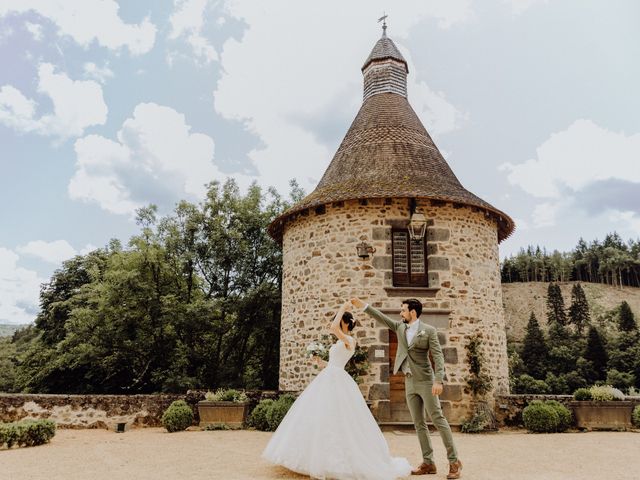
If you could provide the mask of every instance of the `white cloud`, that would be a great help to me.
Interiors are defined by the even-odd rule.
[[[640,134],[629,135],[614,132],[598,126],[593,121],[581,119],[576,121],[566,130],[554,134],[536,149],[537,156],[520,164],[505,163],[499,169],[508,172],[507,178],[510,183],[519,187],[534,197],[546,200],[536,206],[532,215],[533,224],[536,228],[556,225],[559,218],[570,214],[571,210],[580,209],[590,212],[594,215],[605,209],[619,221],[627,220],[626,227],[640,234],[638,217],[636,213],[619,211],[604,204],[599,208],[594,208],[590,200],[601,201],[601,191],[609,181],[618,181],[622,185],[632,185],[640,182],[640,169],[638,165],[640,158]],[[628,203],[629,187],[619,190],[620,204]],[[614,198],[608,198],[612,206],[616,203]],[[640,191],[636,196],[640,204]],[[615,196],[616,192],[609,193]]]
[[[11,128],[20,131],[30,131],[37,128],[37,123],[34,119],[36,104],[34,101],[27,98],[17,89],[10,85],[0,86],[0,122]]]
[[[640,134],[627,135],[610,131],[597,125],[590,120],[576,120],[567,130],[553,134],[537,150],[537,158],[528,160],[521,164],[504,163],[500,168],[509,172],[507,177],[510,183],[518,186],[533,196],[541,198],[561,198],[568,189],[575,191],[585,188],[593,182],[610,179],[619,179],[634,182],[640,182],[640,169],[638,165],[640,158]]]
[[[50,242],[40,240],[28,242],[26,245],[17,247],[17,251],[22,254],[31,255],[53,264],[61,264],[63,261],[71,258],[77,254],[76,250],[65,240],[58,240]]]
[[[93,125],[103,125],[106,121],[108,109],[104,101],[101,85],[93,81],[75,81],[71,79],[64,73],[56,73],[54,66],[48,63],[41,63],[38,69],[39,82],[38,87],[38,92],[48,97],[53,105],[53,112],[36,118],[36,102],[26,97],[17,89],[9,84],[0,88],[0,122],[20,132],[36,132],[43,135],[65,137],[78,136],[82,135],[85,129]]]
[[[43,37],[42,29],[42,25],[30,22],[25,22],[25,27],[33,37],[36,41],[40,41]]]
[[[108,62],[101,67],[92,62],[88,62],[83,65],[85,77],[94,79],[103,84],[106,83],[107,78],[111,78],[114,76],[114,72],[109,68]]]
[[[119,5],[115,0],[21,0],[14,2],[0,2],[0,17],[13,13],[20,14],[33,11],[48,19],[58,27],[60,35],[68,35],[77,43],[84,47],[89,47],[94,40],[108,49],[115,50],[125,47],[134,55],[147,53],[153,47],[155,40],[156,27],[146,18],[137,24],[125,24],[118,15]]]
[[[318,140],[317,136],[300,124],[299,119],[319,116],[340,99],[353,98],[353,116],[360,102],[362,90],[361,66],[381,34],[380,26],[374,22],[388,4],[381,1],[342,2],[333,0],[325,2],[269,2],[268,7],[262,2],[230,1],[226,3],[227,16],[239,19],[248,25],[241,40],[227,39],[221,54],[222,76],[214,93],[215,109],[224,117],[244,122],[248,130],[260,138],[262,145],[249,153],[264,185],[272,185],[286,193],[289,178],[298,178],[307,191],[315,186],[309,179],[319,180],[334,153]],[[388,34],[400,48],[414,26],[429,19],[435,20],[442,29],[471,19],[470,1],[440,2],[398,2],[389,21]],[[433,91],[423,82],[415,82],[419,76],[410,61],[409,100],[428,127],[441,134],[457,127],[466,116],[448,103],[443,93]],[[270,21],[263,21],[267,10]],[[368,16],[371,23],[361,21]]]
[[[131,118],[125,121],[117,135],[117,142],[95,134],[76,140],[75,149],[77,158],[76,171],[68,186],[69,195],[73,199],[97,203],[104,210],[117,214],[131,214],[136,208],[149,203],[155,203],[165,207],[171,207],[166,202],[173,202],[187,194],[194,198],[202,199],[206,193],[205,184],[214,180],[225,180],[226,176],[221,174],[213,162],[214,154],[214,141],[207,135],[192,132],[184,116],[169,107],[149,103],[137,105]],[[250,179],[239,177],[239,181],[246,187]]]
[[[17,266],[19,256],[11,250],[0,247],[0,322],[14,323],[15,324],[32,322],[38,309],[40,284],[47,280],[40,278],[36,272]]]
[[[203,34],[203,29],[205,21],[205,15],[207,8],[211,2],[207,0],[175,0],[175,9],[170,18],[171,27],[172,27],[169,38],[175,40],[183,36],[192,49],[196,59],[204,64],[218,60],[218,53],[213,46]],[[168,65],[172,65],[172,60]]]

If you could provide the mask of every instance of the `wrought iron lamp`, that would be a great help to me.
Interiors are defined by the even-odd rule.
[[[411,218],[408,229],[412,240],[423,240],[426,230],[427,221],[424,215],[420,213],[412,213]]]
[[[360,258],[365,259],[367,258],[376,251],[375,248],[364,241],[362,241],[362,242],[356,245],[356,247],[357,253]]]

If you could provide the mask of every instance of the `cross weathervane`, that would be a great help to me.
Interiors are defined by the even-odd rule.
[[[383,35],[386,35],[386,29],[387,27],[386,20],[388,16],[387,14],[383,12],[383,16],[378,19],[378,23],[382,21],[383,23],[383,27],[382,25],[383,31]]]

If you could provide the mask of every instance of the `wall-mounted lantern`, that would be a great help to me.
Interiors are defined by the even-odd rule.
[[[375,248],[364,241],[362,241],[362,242],[356,245],[356,247],[357,253],[360,258],[365,259],[367,258],[376,251]]]
[[[427,221],[424,215],[420,213],[412,213],[408,229],[412,240],[423,240],[426,230]]]

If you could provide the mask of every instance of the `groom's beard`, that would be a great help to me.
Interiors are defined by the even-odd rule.
[[[408,320],[403,318],[403,323],[407,324],[410,322]]]

